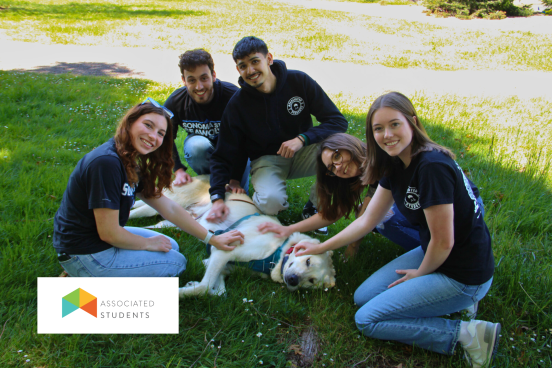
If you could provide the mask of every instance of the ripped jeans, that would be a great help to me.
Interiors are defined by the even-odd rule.
[[[377,339],[397,341],[447,355],[453,354],[459,335],[461,320],[454,320],[438,317],[465,309],[482,299],[488,291],[492,283],[493,278],[480,285],[466,285],[437,272],[411,279],[388,289],[389,285],[404,276],[394,271],[398,269],[414,269],[419,267],[425,255],[421,247],[417,248],[393,260],[370,276],[355,292],[354,301],[360,307],[355,316],[355,322],[360,331],[366,336]]]

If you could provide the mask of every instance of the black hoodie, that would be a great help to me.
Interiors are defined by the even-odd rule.
[[[163,105],[173,112],[175,116],[171,119],[173,126],[173,140],[176,139],[179,126],[186,130],[188,136],[195,135],[200,135],[204,136],[210,140],[212,144],[216,147],[221,118],[224,110],[229,100],[238,89],[235,85],[230,83],[221,81],[217,79],[213,85],[214,98],[209,104],[199,104],[195,102],[189,94],[186,87],[179,88],[172,93]],[[173,157],[175,164],[174,171],[181,169],[188,169],[182,163],[176,145],[173,143]]]
[[[276,78],[276,88],[273,93],[265,94],[250,86],[240,77],[238,82],[241,88],[230,100],[222,117],[219,139],[216,149],[211,158],[211,194],[224,195],[226,185],[230,179],[240,180],[240,177],[232,177],[232,173],[243,172],[248,158],[254,160],[265,155],[275,155],[282,143],[303,134],[307,136],[309,144],[316,144],[332,134],[347,131],[348,122],[319,85],[304,72],[287,69],[285,63],[275,59],[271,69]],[[321,123],[314,128],[311,114]]]

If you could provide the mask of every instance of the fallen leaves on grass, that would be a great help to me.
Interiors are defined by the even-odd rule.
[[[288,351],[294,351],[295,355],[302,355],[302,353],[300,345],[296,344],[293,344],[289,346]]]

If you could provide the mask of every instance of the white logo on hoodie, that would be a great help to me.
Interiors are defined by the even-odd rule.
[[[287,109],[290,114],[295,116],[296,115],[300,114],[303,110],[305,106],[305,104],[304,100],[300,97],[296,96],[297,97],[293,97],[288,101],[287,105]]]

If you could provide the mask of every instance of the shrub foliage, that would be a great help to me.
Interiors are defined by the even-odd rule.
[[[501,19],[507,16],[528,16],[534,14],[528,5],[520,7],[514,5],[514,0],[425,0],[424,4],[430,12],[436,15],[447,16],[453,16],[465,19],[476,18],[476,17],[492,19]],[[552,2],[552,0],[541,0],[544,2]]]

